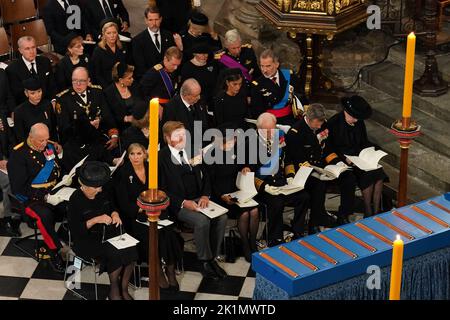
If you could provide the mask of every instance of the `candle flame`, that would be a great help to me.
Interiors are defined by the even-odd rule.
[[[401,238],[399,234],[396,235],[396,240],[401,240]]]

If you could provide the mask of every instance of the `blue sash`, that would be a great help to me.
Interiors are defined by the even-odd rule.
[[[33,178],[32,184],[42,184],[48,182],[48,178],[49,178],[52,172],[55,165],[55,160],[53,159],[51,160],[47,160],[45,164],[34,179]],[[52,150],[54,154],[56,158],[56,152],[52,145],[48,145],[48,148]]]
[[[164,69],[160,69],[159,72],[167,90],[170,98],[173,96],[174,90],[172,82],[169,75],[168,74]]]
[[[280,70],[287,82],[286,87],[286,89],[283,97],[278,104],[275,105],[271,108],[276,110],[278,109],[281,109],[285,107],[289,99],[289,90],[291,74],[289,69],[282,69]]]

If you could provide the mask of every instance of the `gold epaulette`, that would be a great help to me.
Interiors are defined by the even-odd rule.
[[[153,67],[156,71],[162,70],[160,69],[163,69],[163,66],[160,64],[158,64]]]
[[[256,86],[258,85],[258,82],[256,81],[252,81],[252,84]]]
[[[20,149],[24,144],[24,142],[22,142],[18,144],[12,149],[16,150]]]
[[[250,44],[244,44],[240,47],[251,48],[252,48],[252,45]]]
[[[69,91],[71,89],[66,89],[62,91],[59,93],[55,95],[58,97],[60,97]]]
[[[263,180],[256,177],[254,178],[255,182],[255,186],[257,190],[259,190],[264,182]]]
[[[295,168],[293,164],[290,164],[286,166],[285,169],[285,175],[287,176],[291,174],[295,175]]]
[[[298,130],[294,128],[289,129],[295,133],[298,133]]]
[[[215,52],[214,59],[215,59],[217,60],[221,58],[224,53],[225,55],[225,51],[220,51],[216,53]]]
[[[96,85],[92,84],[88,87],[93,88],[94,88],[102,90],[102,86],[100,85]]]

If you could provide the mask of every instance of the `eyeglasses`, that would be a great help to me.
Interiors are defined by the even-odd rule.
[[[72,84],[80,85],[81,84],[85,84],[89,81],[85,80],[72,80]]]

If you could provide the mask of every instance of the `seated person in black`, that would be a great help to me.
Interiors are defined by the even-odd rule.
[[[333,116],[328,122],[330,141],[339,158],[344,161],[349,165],[352,165],[351,161],[345,157],[345,155],[358,156],[362,149],[372,146],[367,137],[367,132],[364,120],[369,118],[372,112],[372,108],[364,98],[355,95],[351,97],[346,97],[341,100],[343,111]],[[383,188],[383,181],[388,178],[382,167],[371,171],[364,171],[353,165],[353,172],[356,177],[357,182],[362,191],[365,208],[365,217],[367,217],[380,212],[381,204],[381,196]]]
[[[56,117],[53,110],[52,104],[47,100],[43,99],[43,93],[41,84],[39,80],[33,77],[23,81],[24,90],[27,100],[18,106],[14,111],[14,130],[17,142],[21,142],[25,140],[32,126],[36,123],[42,123],[46,124],[50,131],[50,138],[55,141],[57,136],[56,131]]]
[[[237,128],[246,129],[247,125],[244,118],[249,117],[249,105],[246,91],[247,91],[242,74],[240,69],[234,68],[232,69],[224,69],[221,73],[219,84],[215,100],[214,115],[216,125],[219,126],[227,123],[232,125]]]
[[[66,38],[66,51],[65,56],[57,63],[55,75],[57,87],[59,92],[71,87],[72,85],[72,74],[74,69],[78,67],[83,67],[87,68],[89,60],[87,55],[84,53],[83,38],[75,33],[70,33]]]
[[[126,151],[130,145],[134,143],[138,143],[142,145],[147,149],[149,144],[149,125],[148,104],[141,100],[139,100],[134,107],[132,114],[133,118],[131,122],[131,126],[126,129],[121,133],[120,137],[121,149]]]
[[[119,26],[112,20],[104,20],[101,29],[102,34],[101,39],[96,48],[95,48],[90,61],[93,80],[94,84],[98,84],[104,89],[113,83],[111,71],[116,62],[121,62],[126,64],[127,60],[127,53],[122,43],[119,39]]]
[[[181,83],[190,78],[196,79],[199,83],[202,89],[202,98],[210,110],[212,106],[214,90],[216,85],[218,74],[218,70],[217,63],[213,59],[209,59],[211,50],[206,43],[201,42],[195,43],[191,50],[193,57],[191,60],[184,63],[181,69]]]
[[[257,251],[256,240],[259,224],[259,214],[257,206],[251,207],[243,207],[238,206],[236,200],[231,198],[228,194],[237,191],[236,180],[239,171],[244,175],[252,170],[245,164],[245,156],[243,160],[237,156],[236,135],[233,129],[226,129],[231,126],[224,126],[220,128],[222,135],[216,139],[217,143],[214,149],[211,150],[211,160],[218,160],[208,166],[212,184],[212,200],[229,209],[228,215],[231,217],[238,217],[238,229],[241,239],[244,256],[247,261],[251,263],[251,253]],[[207,152],[205,159],[208,155]]]
[[[110,281],[110,290],[108,296],[110,300],[133,300],[128,291],[128,284],[134,268],[134,263],[137,259],[137,251],[135,246],[119,250],[106,240],[119,235],[122,231],[122,222],[119,214],[109,196],[106,192],[102,192],[102,187],[110,180],[110,170],[107,164],[95,161],[87,161],[79,168],[78,175],[81,187],[72,194],[69,201],[68,215],[69,225],[73,241],[73,248],[76,254],[85,259],[94,259],[100,261],[102,271],[107,270]]]
[[[132,112],[137,99],[140,99],[140,92],[138,86],[134,81],[133,77],[134,67],[118,61],[113,67],[112,72],[112,77],[113,83],[108,86],[104,91],[106,101],[114,118],[120,132],[121,132],[130,126],[132,119]]]
[[[185,148],[186,142],[186,131],[182,122],[168,121],[163,126],[163,135],[167,145],[159,151],[158,170],[158,180],[160,189],[170,197],[170,204],[167,210],[170,217],[193,226],[196,251],[202,267],[201,272],[204,277],[212,279],[224,278],[228,275],[217,263],[214,258],[219,254],[224,235],[227,219],[225,214],[213,219],[199,212],[199,208],[207,208],[211,191],[211,186],[208,174],[202,165],[191,166],[188,161]]]
[[[149,246],[148,226],[141,222],[147,222],[147,216],[137,205],[136,200],[141,193],[148,189],[148,166],[146,149],[142,144],[134,143],[128,147],[128,160],[119,170],[115,176],[114,187],[116,200],[122,214],[123,221],[125,228],[131,235],[139,240],[138,248],[140,261],[148,262]],[[183,251],[183,247],[180,245],[182,240],[178,234],[174,232],[173,226],[166,226],[158,231],[159,258],[163,260],[165,265],[164,272],[160,263],[159,282],[160,288],[169,288],[175,291],[179,291],[179,286],[176,277],[175,270],[175,266],[182,261]],[[161,220],[168,218],[166,212],[162,212]]]

